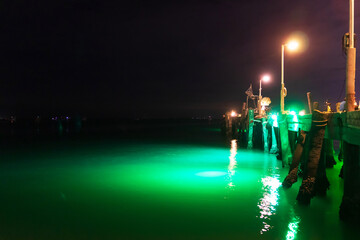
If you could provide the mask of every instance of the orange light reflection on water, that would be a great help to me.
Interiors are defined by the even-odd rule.
[[[227,175],[228,181],[228,187],[231,188],[235,186],[232,180],[232,176],[235,174],[235,170],[237,163],[236,159],[237,151],[237,141],[235,140],[231,140],[231,146],[229,159],[228,172],[228,177]]]

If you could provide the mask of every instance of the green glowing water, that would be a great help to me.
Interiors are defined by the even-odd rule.
[[[209,145],[192,142],[154,141],[148,139],[116,140],[109,140],[76,141],[48,144],[21,145],[21,148],[4,150],[2,158],[8,160],[1,163],[0,178],[1,202],[0,215],[0,239],[345,239],[354,235],[357,231],[341,223],[338,218],[338,210],[342,195],[342,182],[337,176],[340,168],[339,164],[333,169],[327,171],[332,185],[327,197],[314,199],[309,207],[298,206],[295,199],[300,183],[295,184],[291,189],[285,190],[279,185],[287,173],[275,156],[260,152],[238,149],[236,141],[228,142],[228,145]]]

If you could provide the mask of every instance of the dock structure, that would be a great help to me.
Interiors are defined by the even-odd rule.
[[[340,142],[339,160],[343,160],[343,167],[340,174],[344,181],[344,192],[340,209],[340,218],[344,220],[360,220],[360,111],[356,108],[355,93],[356,53],[354,31],[354,0],[349,0],[349,32],[343,36],[343,49],[346,55],[346,78],[345,101],[337,104],[337,112],[331,112],[330,105],[327,101],[327,111],[319,111],[319,103],[311,101],[311,92],[307,93],[309,109],[309,114],[298,115],[294,112],[285,112],[285,99],[287,92],[284,83],[284,52],[285,46],[289,47],[290,43],[282,44],[281,71],[280,114],[267,115],[267,111],[263,111],[261,101],[261,79],[260,83],[259,96],[253,95],[252,86],[246,91],[247,99],[246,108],[239,121],[239,130],[231,131],[237,133],[239,146],[245,146],[249,149],[258,148],[277,154],[277,158],[282,161],[282,167],[290,167],[289,172],[282,185],[287,188],[297,181],[299,170],[303,178],[297,198],[300,203],[310,204],[310,199],[317,195],[325,195],[330,185],[326,175],[326,168],[335,165],[333,141],[336,140]],[[248,100],[258,98],[258,106],[250,110]]]
[[[313,109],[312,114],[300,115],[293,113],[254,118],[253,110],[249,110],[249,114],[240,121],[238,140],[246,144],[239,144],[248,148],[259,147],[271,153],[277,153],[279,158],[282,162],[283,167],[289,167],[289,174],[283,182],[285,188],[290,187],[293,183],[297,181],[298,172],[302,172],[303,178],[297,199],[301,203],[306,204],[310,204],[310,199],[317,195],[325,195],[328,189],[330,184],[326,176],[326,167],[331,167],[335,164],[334,155],[333,140],[337,140],[341,143],[339,159],[343,159],[342,177],[344,182],[344,193],[340,209],[340,217],[344,220],[353,219],[360,220],[360,214],[360,111],[344,112],[324,112]],[[259,135],[260,137],[262,146],[259,146]]]
[[[341,206],[340,207],[340,217],[343,219],[353,218],[360,219],[360,153],[359,149],[360,143],[360,111],[344,112],[340,113],[322,112],[314,110],[316,111],[311,115],[298,116],[298,121],[294,121],[294,118],[288,116],[286,117],[288,129],[289,132],[302,130],[309,133],[308,140],[308,144],[305,144],[305,150],[303,153],[306,160],[311,161],[313,157],[310,153],[305,153],[311,151],[311,148],[315,141],[319,141],[321,151],[318,155],[319,159],[317,165],[324,165],[328,161],[330,161],[332,156],[329,157],[333,152],[332,140],[336,140],[341,141],[340,158],[343,158],[343,172],[342,176],[344,180],[344,193]],[[322,128],[324,129],[323,140],[319,139],[316,140],[313,132]],[[285,163],[291,165],[290,158],[284,158],[283,161],[289,161]],[[286,144],[281,143],[281,148],[287,148]],[[311,192],[308,198],[310,198],[317,193]],[[309,161],[307,165],[311,164]]]

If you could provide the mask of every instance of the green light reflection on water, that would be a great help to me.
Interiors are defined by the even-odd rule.
[[[301,220],[300,217],[296,216],[293,209],[292,210],[292,216],[293,216],[291,220],[288,225],[288,231],[286,236],[286,240],[292,240],[296,239],[297,231],[298,233],[299,224]]]
[[[119,190],[147,196],[151,196],[152,200],[160,199],[168,199],[169,204],[192,200],[194,203],[203,201],[205,197],[210,199],[223,199],[235,201],[252,192],[254,188],[261,188],[257,180],[261,178],[262,172],[258,167],[263,163],[265,155],[261,152],[255,152],[244,150],[238,150],[236,140],[232,140],[229,153],[229,148],[212,148],[182,145],[181,147],[168,145],[164,145],[160,151],[158,146],[155,152],[149,147],[143,146],[148,148],[147,157],[143,159],[134,159],[139,156],[136,152],[130,153],[135,157],[126,156],[126,162],[122,161],[122,156],[113,159],[113,164],[97,168],[93,168],[91,176],[93,183],[104,189],[119,189]]]
[[[196,176],[205,177],[218,177],[223,176],[227,174],[226,172],[218,171],[206,171],[202,172],[199,172],[195,174]]]
[[[115,192],[114,197],[129,199],[124,201],[133,201],[134,206],[141,203],[161,213],[161,206],[166,205],[166,209],[170,209],[175,215],[180,216],[185,212],[197,212],[197,221],[204,224],[209,221],[213,221],[228,214],[228,221],[232,220],[247,223],[252,222],[253,230],[257,229],[258,220],[256,217],[259,213],[256,200],[252,197],[258,194],[263,195],[262,204],[267,205],[271,214],[275,211],[272,207],[276,205],[272,198],[277,197],[276,177],[273,173],[274,169],[273,156],[261,152],[238,149],[236,140],[232,140],[230,148],[213,148],[181,145],[181,146],[164,145],[153,150],[151,146],[138,146],[146,150],[146,157],[143,150],[139,155],[135,150],[124,155],[114,156],[110,164],[105,164],[100,167],[92,167],[84,171],[84,179],[89,186],[111,193]],[[261,223],[270,220],[267,214],[263,212],[267,209],[260,209],[260,215],[264,215]],[[215,212],[207,211],[216,208]],[[211,216],[213,220],[209,218],[204,216]]]
[[[301,238],[310,239],[317,230],[320,236],[331,236],[327,238],[344,239],[336,217],[341,199],[332,205],[327,201],[317,202],[322,208],[313,208],[306,212],[300,211],[301,219],[293,213],[294,203],[298,188],[285,190],[279,189],[278,172],[284,177],[287,173],[273,155],[238,149],[234,140],[228,148],[217,148],[198,145],[141,143],[133,142],[115,145],[104,152],[105,144],[89,154],[87,147],[76,155],[72,152],[68,151],[70,161],[61,161],[65,157],[59,154],[46,156],[50,162],[20,169],[2,168],[2,176],[3,208],[2,212],[4,228],[15,234],[20,225],[26,227],[21,231],[26,234],[41,225],[38,232],[57,232],[60,225],[72,235],[75,229],[94,229],[92,233],[102,235],[109,232],[125,239],[138,239],[136,233],[143,232],[143,239],[167,239],[171,236],[176,236],[180,239],[218,239],[289,239]],[[214,177],[199,177],[200,172],[219,173]],[[320,226],[315,229],[311,222],[315,219]],[[50,163],[51,158],[59,157],[59,162]],[[335,171],[333,182],[338,178],[339,168]],[[336,233],[325,233],[329,226]],[[43,236],[36,239],[48,239]],[[346,228],[350,235],[353,232]]]

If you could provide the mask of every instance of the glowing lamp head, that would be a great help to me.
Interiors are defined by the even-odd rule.
[[[269,106],[271,103],[271,99],[269,97],[266,97],[262,98],[261,102],[261,106]]]
[[[304,116],[305,114],[305,110],[301,110],[299,113],[300,116]]]
[[[237,115],[238,114],[234,111],[231,112],[231,117],[236,117]]]
[[[269,82],[270,80],[270,76],[268,75],[264,75],[261,80],[265,82]]]
[[[287,48],[291,51],[296,51],[299,47],[299,43],[296,41],[291,41],[286,44]]]

